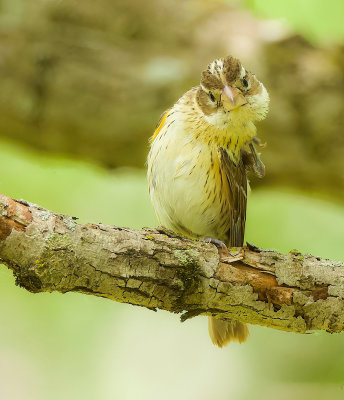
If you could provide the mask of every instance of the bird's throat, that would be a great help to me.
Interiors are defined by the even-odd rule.
[[[242,148],[250,142],[256,135],[256,129],[254,124],[250,122],[246,124],[234,125],[234,124],[225,129],[219,129],[214,126],[203,121],[203,123],[199,123],[197,129],[192,129],[192,134],[195,140],[200,141],[207,144],[207,146],[216,148],[221,147],[226,149],[230,153],[234,155],[234,158],[238,159]]]

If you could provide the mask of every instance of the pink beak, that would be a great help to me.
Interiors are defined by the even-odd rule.
[[[235,103],[234,95],[232,87],[226,85],[223,90],[223,92],[233,103],[234,105]]]
[[[229,86],[226,85],[223,90],[222,93],[222,102],[224,107],[227,111],[231,111],[238,108],[247,103],[247,101],[238,88]]]

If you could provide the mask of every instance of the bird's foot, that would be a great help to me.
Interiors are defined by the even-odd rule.
[[[205,237],[204,240],[206,243],[210,243],[215,245],[218,249],[219,253],[225,253],[225,254],[229,253],[229,251],[225,243],[218,239],[210,237]]]
[[[205,237],[204,240],[206,243],[210,243],[215,245],[219,248],[222,248],[227,249],[227,247],[223,241],[222,243],[222,241],[215,238],[209,237]]]

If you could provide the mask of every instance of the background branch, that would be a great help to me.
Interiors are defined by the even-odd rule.
[[[74,218],[54,213],[33,204],[0,195],[0,261],[13,271],[17,284],[32,292],[79,292],[103,297],[124,303],[142,306],[154,310],[159,309],[182,314],[182,320],[198,315],[212,315],[222,318],[233,318],[250,323],[296,332],[319,329],[338,333],[344,329],[344,264],[338,261],[332,261],[302,254],[294,250],[286,255],[252,246],[231,249],[227,252],[219,252],[215,246],[183,237],[163,229],[144,229],[139,231],[99,224],[77,224]]]

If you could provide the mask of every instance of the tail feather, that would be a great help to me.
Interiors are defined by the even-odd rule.
[[[238,321],[226,321],[220,320],[209,316],[208,321],[208,326],[209,334],[211,339],[214,344],[221,348],[226,345],[231,341],[235,341],[240,343],[245,342],[249,335],[249,331],[247,325],[242,323]]]

